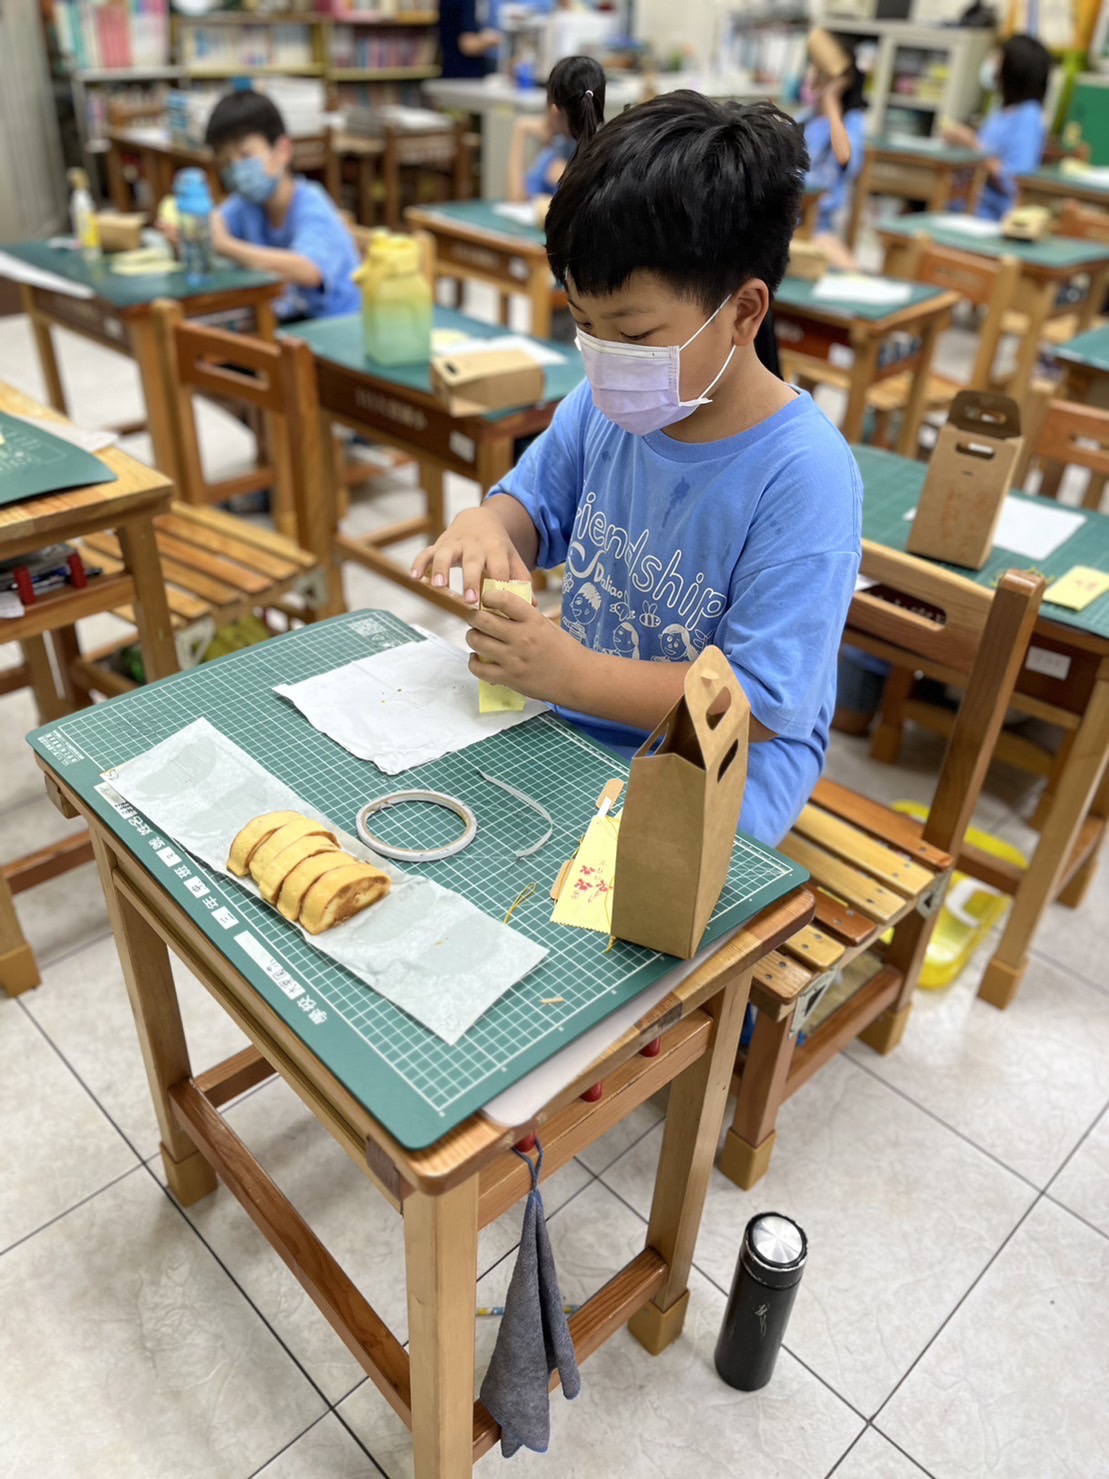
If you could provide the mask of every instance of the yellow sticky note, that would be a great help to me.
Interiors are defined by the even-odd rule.
[[[1043,598],[1045,602],[1080,611],[1109,590],[1109,574],[1090,567],[1076,566],[1048,587]]]
[[[571,863],[552,916],[552,922],[597,931],[610,936],[612,920],[612,895],[615,877],[617,844],[619,832],[619,816],[597,814],[590,823],[577,854]]]
[[[526,702],[525,697],[508,687],[482,681],[479,686],[479,714],[487,714],[522,711]],[[531,604],[532,600],[532,586],[530,581],[503,581],[487,578],[483,583],[483,593],[492,590],[508,591],[521,597]]]

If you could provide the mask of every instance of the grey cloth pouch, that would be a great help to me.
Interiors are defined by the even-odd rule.
[[[506,1298],[496,1346],[480,1390],[480,1399],[501,1427],[501,1453],[509,1458],[521,1447],[546,1453],[550,1435],[549,1377],[557,1366],[564,1395],[571,1400],[579,1394],[581,1381],[558,1282],[538,1183],[543,1151],[539,1146],[535,1165],[521,1151],[515,1151],[529,1164],[533,1184],[525,1205],[520,1246]]]

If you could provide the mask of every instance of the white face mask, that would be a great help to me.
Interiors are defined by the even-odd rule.
[[[709,394],[727,370],[735,351],[734,343],[720,370],[700,396],[690,401],[682,401],[680,395],[680,353],[703,332],[730,299],[730,294],[703,325],[683,345],[659,347],[603,341],[579,329],[576,341],[583,357],[584,369],[591,386],[594,405],[610,420],[632,435],[646,435],[674,424],[690,415],[698,407],[709,402]]]

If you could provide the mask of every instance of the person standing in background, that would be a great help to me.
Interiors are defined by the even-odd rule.
[[[1012,36],[1001,49],[999,66],[987,61],[983,66],[982,85],[986,92],[999,88],[1002,105],[988,115],[978,132],[964,124],[950,123],[943,128],[944,141],[953,146],[980,149],[988,158],[988,176],[975,213],[981,218],[999,221],[1017,204],[1017,175],[1034,172],[1042,161],[1047,134],[1044,106],[1051,66],[1051,55],[1039,41],[1028,35]]]
[[[496,27],[496,0],[440,0],[439,17],[442,78],[481,79],[493,69],[502,35]]]

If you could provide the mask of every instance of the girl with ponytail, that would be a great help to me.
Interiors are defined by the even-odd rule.
[[[547,108],[541,117],[521,117],[516,120],[508,165],[509,199],[517,203],[553,195],[568,163],[578,146],[588,144],[604,120],[606,78],[603,69],[595,59],[585,56],[570,56],[559,61],[550,72],[547,83]],[[540,140],[540,152],[529,169],[524,166],[528,139]]]

